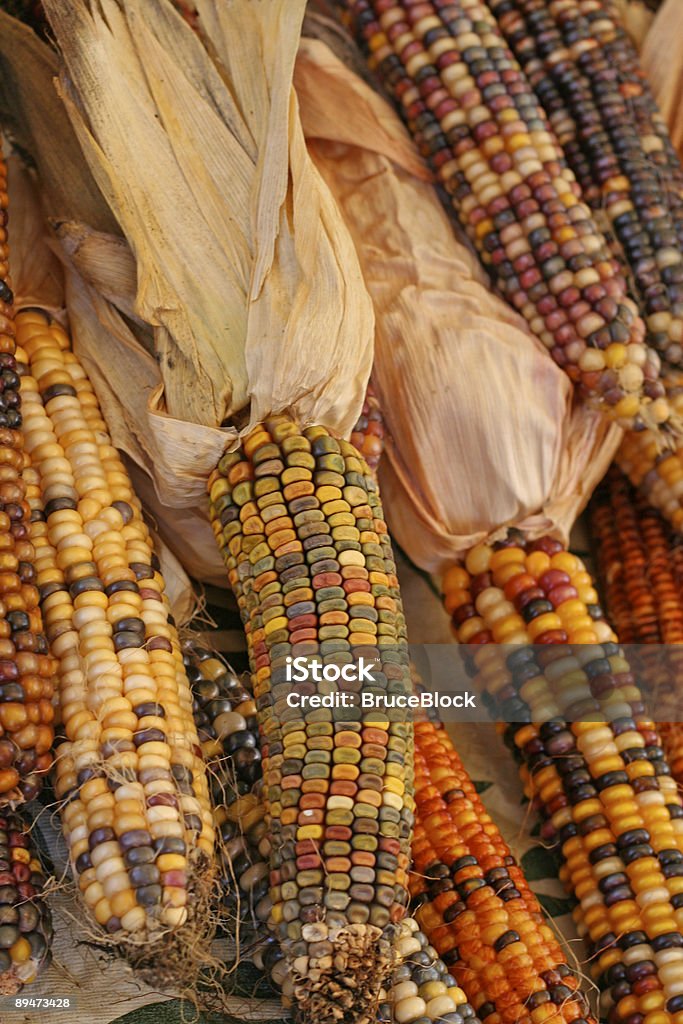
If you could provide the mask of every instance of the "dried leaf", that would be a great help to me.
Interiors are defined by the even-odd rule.
[[[388,104],[362,80],[356,72],[345,65],[322,40],[302,39],[294,77],[294,81],[300,105],[303,129],[307,138],[327,139],[370,149],[387,157],[421,180],[433,182],[433,177],[425,162],[420,156],[409,134]],[[339,117],[338,112],[346,109],[348,104],[352,104],[353,116]],[[315,63],[315,74],[306,73],[310,60]],[[337,117],[330,116],[336,108]]]
[[[290,409],[305,423],[318,422],[348,436],[361,405],[372,357],[373,316],[351,240],[331,196],[308,157],[291,82],[305,0],[272,0],[267,4],[238,0],[201,0],[197,5],[202,36],[196,35],[165,0],[46,0],[45,6],[66,65],[60,91],[95,179],[112,207],[138,265],[135,313],[152,325],[163,387],[155,399],[154,411],[180,422],[214,427],[236,418],[242,432],[270,413]],[[223,435],[225,445],[236,441],[234,429]],[[178,465],[175,475],[183,479],[186,467]]]
[[[64,108],[57,96],[53,83],[58,67],[56,54],[26,26],[0,10],[0,121],[14,143],[34,161],[40,176],[42,190],[54,216],[64,219],[74,216],[76,212],[94,228],[107,231],[116,230],[116,222],[88,169]]]
[[[641,55],[641,62],[646,73],[661,111],[666,120],[672,140],[679,155],[683,161],[683,47],[679,44],[683,36],[683,8],[679,0],[664,0],[647,34]]]
[[[54,223],[55,234],[74,269],[98,292],[129,318],[142,327],[145,323],[135,315],[134,307],[136,288],[136,267],[134,258],[125,240],[117,236],[95,231],[87,225],[72,221]]]

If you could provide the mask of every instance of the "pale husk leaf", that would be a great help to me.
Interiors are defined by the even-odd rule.
[[[163,387],[152,406],[179,423],[217,428],[228,418],[242,431],[271,413],[290,409],[305,423],[319,422],[348,435],[359,410],[372,359],[372,311],[351,242],[334,203],[306,153],[291,82],[304,0],[274,0],[267,4],[205,0],[198,5],[207,49],[166,0],[46,0],[46,8],[67,68],[60,90],[87,160],[130,245],[137,264],[136,314],[152,325]],[[181,453],[175,474],[180,485],[188,470]],[[224,446],[236,441],[235,429],[223,431]],[[199,432],[191,443],[202,445]],[[337,373],[343,360],[347,373]]]
[[[150,529],[155,551],[159,559],[160,571],[165,583],[165,593],[169,601],[171,611],[177,627],[181,627],[189,623],[193,617],[198,607],[198,601],[189,578],[180,561],[162,539],[157,529]]]
[[[311,152],[339,202],[354,239],[376,314],[376,351],[373,378],[389,431],[380,478],[390,527],[398,542],[418,565],[430,571],[441,571],[476,543],[513,524],[534,537],[550,531],[566,541],[574,520],[610,463],[622,433],[598,414],[573,404],[571,383],[519,316],[484,284],[475,256],[457,240],[433,190],[375,149],[373,129],[358,132],[355,146],[331,142],[337,112],[334,104],[327,105],[329,78],[343,82],[352,74],[317,41],[303,41],[295,81],[301,99],[304,127],[320,132],[321,119],[328,115],[324,139],[309,140]],[[353,121],[355,96],[367,88],[357,80],[347,91],[346,116]]]
[[[113,305],[146,334],[150,328],[135,314],[136,268],[134,256],[125,240],[117,236],[93,230],[89,225],[74,221],[62,221],[54,224],[54,232],[73,267],[103,297]],[[151,345],[151,338],[145,338],[146,345]]]
[[[661,111],[666,119],[672,141],[683,161],[683,44],[683,6],[679,0],[665,0],[650,27],[641,54],[641,61]]]

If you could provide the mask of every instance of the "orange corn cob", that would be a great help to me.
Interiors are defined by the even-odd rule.
[[[683,1005],[683,807],[653,723],[649,721],[634,677],[599,606],[592,580],[579,559],[549,537],[530,542],[513,529],[504,541],[471,549],[464,567],[454,567],[444,577],[445,600],[459,641],[473,645],[470,659],[498,713],[508,725],[509,741],[522,760],[529,789],[544,817],[544,838],[558,842],[565,862],[561,876],[580,904],[575,917],[588,938],[591,972],[611,1000],[610,1021],[619,1022],[643,1018],[650,1024],[679,1023]]]
[[[598,572],[605,598],[607,612],[625,643],[683,645],[683,540],[673,531],[656,510],[649,507],[643,496],[636,492],[615,465],[594,496],[590,507],[592,534],[596,545]],[[683,783],[683,725],[663,722],[659,728],[674,778]],[[683,646],[679,650],[668,650],[664,665],[666,679],[679,679],[683,661]],[[652,672],[661,659],[658,652],[653,659]],[[658,702],[667,695],[658,693]]]
[[[576,976],[572,973],[539,905],[503,839],[483,807],[443,727],[421,721],[415,726],[416,824],[413,846],[414,868],[410,891],[417,905],[416,918],[470,1000],[480,1019],[507,1024],[592,1020]]]

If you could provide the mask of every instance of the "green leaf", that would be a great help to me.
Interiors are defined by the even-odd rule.
[[[575,904],[574,900],[567,898],[560,898],[536,893],[537,897],[542,907],[550,917],[557,917],[571,913]]]
[[[153,1003],[134,1010],[112,1021],[112,1024],[244,1024],[244,1016],[238,1017],[227,1014],[215,1015],[195,1014],[191,1006],[177,999]],[[284,1018],[277,1021],[269,1020],[265,1016],[263,1024],[292,1024]],[[257,1020],[252,1024],[258,1024]]]
[[[212,1019],[202,1014],[196,1017],[189,1006],[183,1007],[181,1000],[174,999],[151,1004],[136,1009],[116,1019],[111,1024],[182,1024],[183,1017],[194,1024],[208,1024]]]
[[[521,866],[529,882],[541,879],[557,879],[559,872],[559,861],[556,854],[547,850],[541,846],[534,846],[521,857]]]
[[[487,791],[493,784],[492,782],[488,781],[477,781],[473,780],[474,787],[477,794],[481,794]]]

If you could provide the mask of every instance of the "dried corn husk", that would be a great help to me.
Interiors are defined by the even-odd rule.
[[[60,218],[74,217],[75,212],[94,228],[107,231],[116,230],[116,223],[84,161],[64,108],[52,86],[52,81],[58,72],[57,56],[26,26],[0,9],[0,115],[4,129],[19,149],[30,155],[39,173],[42,187],[50,196],[52,214]]]
[[[641,54],[641,61],[646,72],[659,106],[667,122],[672,140],[679,154],[683,160],[683,44],[683,7],[679,0],[666,0],[658,12],[649,30]]]
[[[212,431],[228,419],[245,431],[270,413],[291,409],[305,423],[323,423],[347,435],[359,411],[372,357],[372,312],[351,244],[332,199],[307,155],[290,81],[304,7],[302,0],[274,0],[269,4],[198,2],[199,19],[220,61],[220,68],[168,0],[47,1],[45,7],[66,65],[59,88],[86,159],[135,256],[137,274],[136,313],[152,327],[163,388],[149,402],[150,419],[163,420],[164,448],[170,451],[178,489],[186,493],[187,473],[205,483],[208,472],[197,466],[197,455],[218,442]],[[223,446],[237,438],[235,426],[221,433]],[[210,429],[186,437],[187,423]],[[336,372],[342,361],[348,372]]]
[[[13,289],[17,308],[26,305],[39,305],[61,320],[65,321],[64,294],[64,282],[61,266],[46,244],[46,228],[30,175],[17,156],[11,156],[7,159],[8,177],[8,188],[11,193],[12,208],[11,212],[12,278]]]
[[[300,49],[295,79],[311,153],[339,202],[355,242],[377,318],[374,382],[387,424],[386,454],[379,471],[391,532],[417,564],[430,571],[441,571],[475,544],[513,524],[535,537],[552,531],[565,542],[574,521],[613,457],[622,432],[573,402],[571,384],[517,314],[487,288],[472,252],[457,240],[432,188],[411,175],[412,148],[399,121],[383,103],[319,41],[305,40]],[[338,140],[337,102],[345,94],[346,118],[355,125],[355,146]],[[380,129],[392,136],[391,148],[380,137]]]

